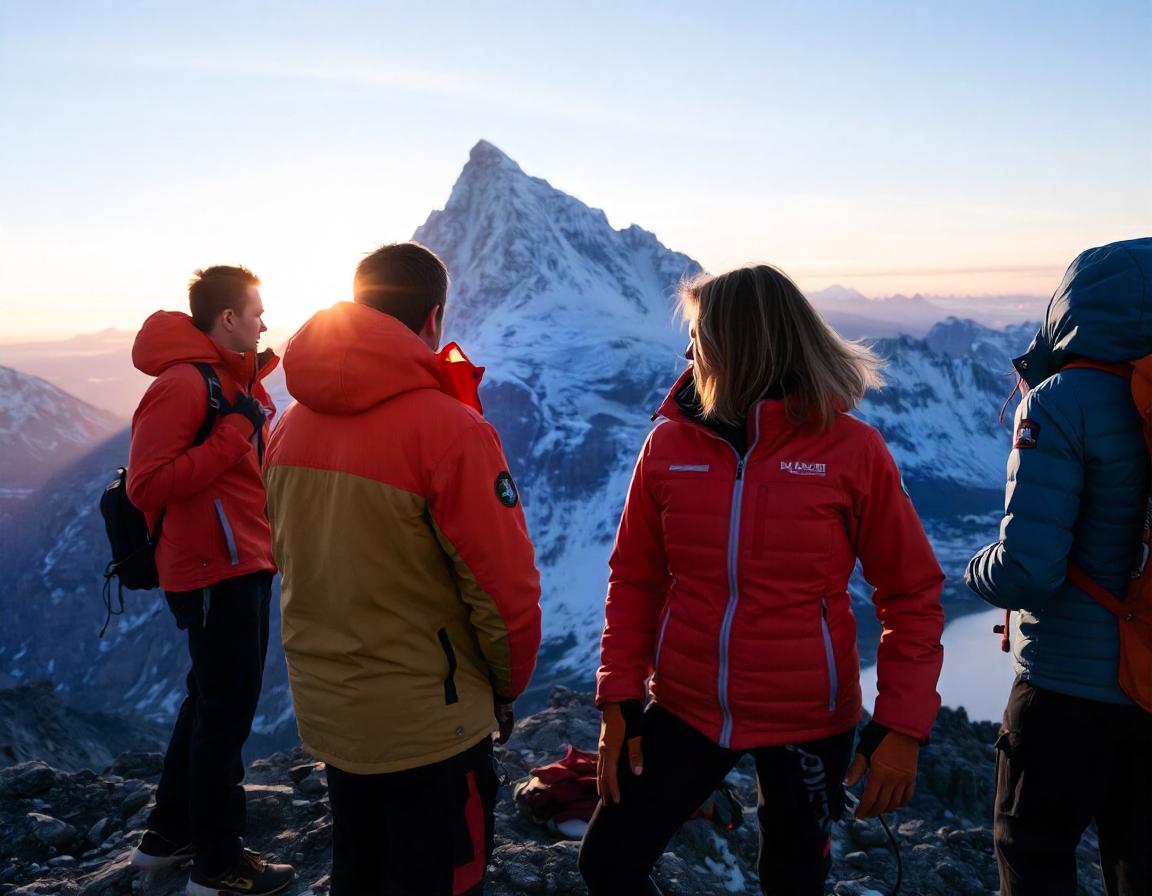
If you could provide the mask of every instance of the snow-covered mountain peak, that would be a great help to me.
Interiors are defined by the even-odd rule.
[[[971,319],[949,316],[931,327],[924,340],[928,348],[934,353],[956,358],[974,358],[980,360],[991,369],[997,369],[1009,376],[1013,370],[1011,360],[1026,344],[1036,325],[1028,323],[1013,325],[1000,329],[993,329]],[[1006,350],[1006,346],[1015,346],[1013,350]]]
[[[75,459],[122,426],[123,422],[113,414],[83,402],[41,378],[6,367],[0,367],[0,497],[8,497],[40,483],[62,466]]]
[[[990,335],[993,331],[970,319],[951,316],[933,325],[925,337],[925,341],[929,348],[938,353],[959,357],[969,355],[976,341],[982,337]]]
[[[519,165],[500,149],[490,142],[484,139],[480,139],[471,150],[469,156],[469,163],[487,168],[505,168],[518,173],[523,173]]]
[[[701,269],[691,258],[668,250],[651,234],[635,226],[620,231],[613,229],[603,211],[590,207],[539,178],[526,175],[516,163],[492,144],[482,141],[475,146],[443,210],[432,213],[413,239],[438,249],[454,279],[447,312],[449,334],[467,344],[492,340],[498,331],[511,330],[505,342],[514,346],[526,333],[525,324],[535,323],[530,337],[551,339],[553,334],[587,331],[589,319],[610,319],[619,331],[638,336],[671,329],[671,294],[678,279]]]
[[[830,303],[835,302],[847,302],[856,303],[869,301],[866,296],[854,289],[837,284],[833,284],[825,288],[808,294],[809,300],[818,304],[822,302]]]

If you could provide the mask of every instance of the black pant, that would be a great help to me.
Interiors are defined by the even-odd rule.
[[[1133,705],[1116,705],[1069,696],[1035,687],[1018,678],[1013,685],[998,742],[995,835],[1002,896],[1073,896],[1077,891],[1076,849],[1089,823],[1095,820],[1105,887],[1109,896],[1152,896],[1152,715]]]
[[[169,743],[149,827],[176,843],[194,842],[197,866],[207,873],[218,873],[239,856],[246,817],[242,748],[250,732],[260,693],[269,634],[269,613],[272,573],[263,572],[238,577],[192,592],[166,592],[167,601],[180,629],[186,629],[192,666],[187,678],[187,694],[180,708]]]
[[[599,803],[581,846],[579,868],[593,896],[633,896],[650,892],[647,878],[672,836],[718,786],[744,753],[722,748],[662,707],[651,704],[643,717],[643,774],[638,778],[632,775],[625,750],[619,771],[621,803]],[[750,751],[756,762],[759,795],[757,813],[760,831],[759,872],[762,893],[792,896],[821,896],[830,867],[830,835],[832,821],[840,817],[843,807],[842,781],[852,753],[854,729],[834,736],[789,747],[770,747]]]
[[[485,736],[478,744],[447,760],[398,772],[378,774],[352,774],[328,764],[327,775],[333,820],[333,855],[331,896],[446,896],[482,893],[484,875],[494,846],[493,817],[498,785],[491,738]]]

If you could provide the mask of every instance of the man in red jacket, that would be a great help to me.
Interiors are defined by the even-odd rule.
[[[257,353],[264,311],[256,276],[243,267],[214,266],[197,272],[189,287],[190,315],[160,311],[148,318],[134,341],[133,362],[141,371],[155,377],[133,417],[127,489],[130,500],[145,513],[152,531],[161,530],[155,554],[160,583],[179,628],[187,631],[192,666],[187,678],[187,693],[174,726],[148,830],[131,859],[136,866],[150,870],[173,866],[195,857],[187,892],[196,896],[237,891],[253,894],[274,893],[295,878],[291,866],[270,864],[241,844],[246,815],[241,750],[249,734],[259,698],[268,638],[271,583],[275,571],[260,468],[269,419],[275,409],[261,381],[279,362],[271,350]],[[220,386],[215,396],[205,372],[210,369]]]
[[[494,427],[482,417],[477,390],[481,373],[453,343],[439,351],[449,273],[435,253],[413,242],[385,245],[362,259],[353,282],[354,300],[317,312],[286,344],[286,384],[296,401],[280,420],[271,439],[265,472],[276,557],[282,572],[282,633],[297,723],[306,750],[325,761],[333,821],[332,896],[399,894],[446,896],[481,893],[494,842],[493,819],[498,783],[490,734],[512,735],[512,702],[528,687],[541,639],[540,585],[522,506]]]

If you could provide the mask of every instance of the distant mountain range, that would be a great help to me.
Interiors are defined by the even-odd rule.
[[[151,380],[148,376],[135,369],[131,360],[131,350],[135,335],[135,331],[107,329],[97,333],[80,335],[66,339],[10,343],[0,343],[0,364],[40,378],[87,403],[110,412],[121,422],[128,421]],[[269,332],[265,345],[278,345],[288,337],[283,331],[276,333]],[[178,296],[165,305],[186,311],[187,305]]]
[[[130,353],[135,333],[109,329],[98,333],[81,335],[68,339],[6,344],[0,344],[0,363],[39,377],[82,400],[111,412],[124,422],[129,418],[149,382],[149,378],[133,368]]]
[[[78,458],[122,427],[123,422],[113,414],[84,402],[40,378],[5,367],[0,367],[0,502],[24,496],[45,482],[52,473]]]
[[[417,234],[448,248],[455,288],[449,317],[455,321],[455,337],[471,345],[488,337],[473,330],[482,317],[474,310],[487,304],[507,310],[511,307],[501,291],[524,274],[526,261],[549,290],[557,288],[557,273],[549,265],[559,264],[571,247],[561,247],[568,237],[548,213],[549,203],[540,206],[531,229],[519,233],[519,242],[499,245],[490,241],[508,237],[500,222],[509,209],[523,205],[515,191],[498,197],[480,187],[484,202],[474,201],[469,180],[462,177],[445,210],[433,213]],[[869,340],[900,335],[924,336],[934,324],[951,316],[970,319],[994,329],[1041,319],[1048,299],[1040,296],[1016,295],[948,296],[899,295],[871,298],[847,286],[832,285],[807,296],[837,330],[848,338]],[[0,344],[0,364],[40,377],[86,402],[128,420],[150,380],[132,366],[130,355],[134,331],[108,329],[67,339]],[[616,278],[623,253],[660,245],[653,235],[636,226],[621,231],[604,256],[586,258],[593,268],[602,264],[604,273]],[[639,280],[629,286],[633,300],[648,291],[666,291],[681,270],[699,271],[697,262],[675,253],[674,271],[635,272]],[[473,225],[489,235],[486,246],[456,239],[464,234],[458,210],[467,206]],[[270,330],[262,344],[280,349],[290,333]],[[598,275],[589,271],[567,271],[574,284],[583,277],[588,288]],[[474,161],[490,150],[507,160],[502,152],[482,140],[473,153]],[[541,182],[556,196],[574,202],[606,222],[605,216]],[[660,330],[668,322],[670,313],[662,296]],[[184,297],[173,296],[165,305],[185,309]],[[535,261],[523,257],[524,252],[540,252]],[[660,264],[669,263],[658,253],[650,257]],[[282,373],[271,381],[273,386],[282,386]],[[275,308],[275,296],[267,295],[268,307]],[[519,283],[517,288],[533,291],[531,284]],[[525,185],[537,179],[524,177]]]
[[[854,289],[834,285],[807,295],[810,301],[841,334],[854,339],[872,339],[903,334],[923,337],[934,324],[948,317],[957,317],[974,320],[990,328],[997,329],[1042,319],[1047,303],[1045,297],[1025,295],[983,296],[950,296],[896,295],[878,298],[868,298]]]
[[[482,141],[473,150],[443,210],[434,212],[414,236],[442,255],[454,277],[445,328],[487,372],[482,392],[487,415],[497,427],[522,494],[544,584],[545,643],[529,707],[540,705],[551,682],[587,683],[596,665],[608,555],[635,455],[651,425],[650,415],[683,365],[684,333],[672,314],[675,286],[700,266],[640,228],[612,229],[604,214],[526,174],[498,148]],[[101,641],[94,636],[104,618],[99,594],[106,549],[96,501],[112,470],[128,456],[124,431],[54,477],[25,504],[19,521],[0,522],[0,564],[8,584],[0,594],[0,687],[51,676],[62,699],[88,708],[161,722],[173,715],[182,693],[186,650],[158,594],[131,593],[126,613]],[[934,324],[921,336],[882,337],[876,346],[889,360],[889,387],[871,395],[859,412],[887,437],[951,581],[946,597],[954,614],[976,604],[956,578],[970,551],[995,537],[1009,433],[995,422],[1000,404],[1012,386],[1010,357],[1024,348],[1034,327],[1022,324],[995,331],[970,320],[952,318]],[[256,728],[255,752],[290,742],[294,731],[281,652],[273,649]],[[925,299],[871,300],[831,294],[816,299],[825,306],[896,308],[919,328],[926,323]],[[870,609],[861,605],[861,652],[868,657],[879,634]],[[287,401],[281,379],[271,383],[281,408]],[[854,594],[866,601],[863,584],[855,583]]]

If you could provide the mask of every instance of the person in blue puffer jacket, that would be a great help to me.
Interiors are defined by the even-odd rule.
[[[1118,684],[1117,618],[1066,578],[1072,564],[1116,595],[1123,596],[1139,543],[1149,484],[1149,459],[1140,420],[1130,393],[1130,363],[1152,353],[1152,237],[1118,242],[1086,251],[1072,263],[1050,303],[1044,322],[1026,353],[1013,362],[1028,390],[1016,413],[1014,445],[1008,460],[1005,511],[999,539],[971,559],[965,575],[968,585],[988,603],[1012,611],[1011,646],[1016,674],[998,740],[995,839],[1003,896],[1073,896],[1077,888],[1075,850],[1086,827],[1095,820],[1105,885],[1109,896],[1148,896],[1152,889],[1152,716],[1127,697]],[[1068,365],[1085,360],[1109,369]]]

